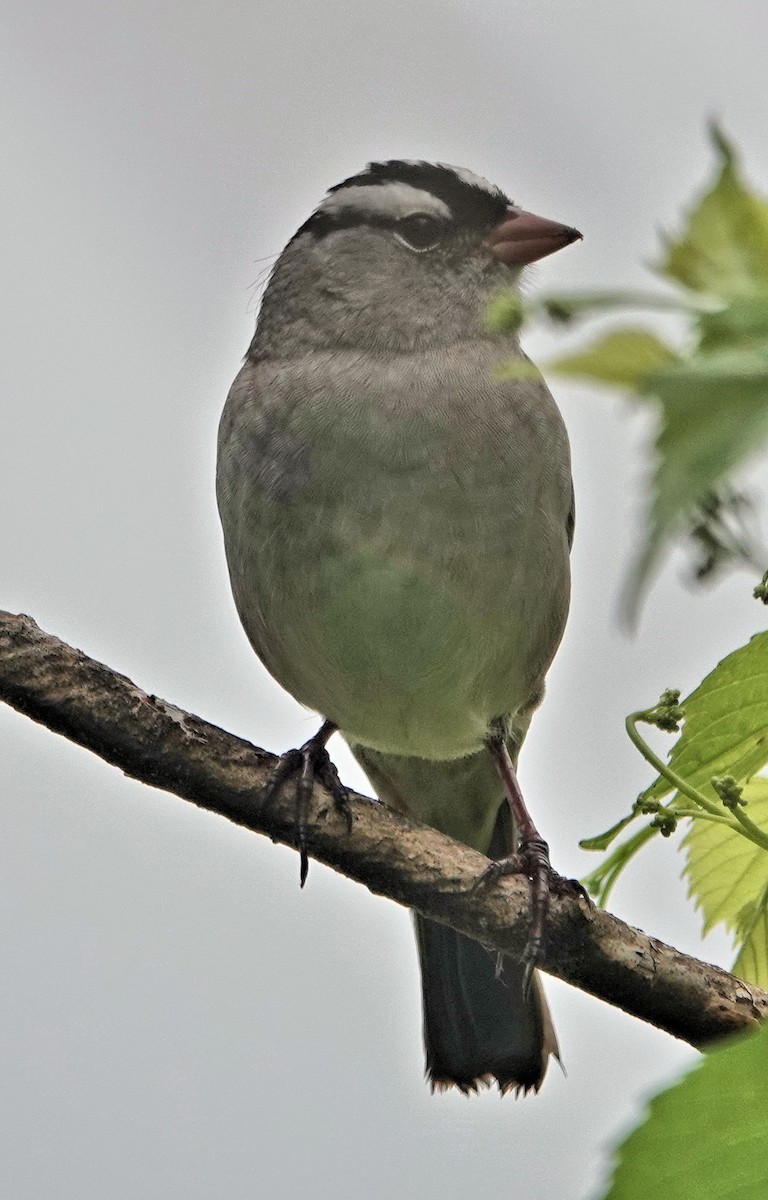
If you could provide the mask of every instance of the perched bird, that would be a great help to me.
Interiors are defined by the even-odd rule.
[[[492,333],[486,318],[489,301],[503,289],[517,289],[522,268],[582,236],[576,230],[520,210],[496,187],[466,169],[418,161],[377,162],[334,187],[289,242],[273,269],[246,360],[231,389],[219,427],[217,493],[234,600],[249,640],[267,669],[296,699],[325,718],[318,735],[282,759],[275,786],[297,771],[299,800],[315,774],[344,798],[324,744],[339,729],[384,802],[486,854],[532,876],[536,944],[546,901],[547,852],[522,804],[514,770],[518,753],[562,635],[569,603],[569,551],[575,519],[567,435],[552,395],[535,372],[503,372],[509,361],[526,361],[515,335]],[[417,916],[427,1069],[433,1087],[471,1091],[496,1079],[501,1091],[538,1089],[557,1042],[540,982],[521,962],[503,961],[460,933]],[[300,811],[298,839],[306,872],[306,832]]]

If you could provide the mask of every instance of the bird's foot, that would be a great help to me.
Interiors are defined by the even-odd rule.
[[[521,840],[516,853],[507,857],[492,860],[472,886],[472,893],[486,888],[507,875],[525,875],[529,880],[531,901],[531,919],[528,939],[522,960],[525,968],[523,986],[525,994],[529,991],[534,970],[542,958],[550,897],[572,891],[585,895],[584,890],[577,881],[567,879],[555,872],[550,863],[548,844],[537,836],[525,841]]]
[[[331,760],[325,745],[336,728],[327,721],[316,734],[299,748],[289,750],[282,755],[260,796],[261,803],[267,805],[274,801],[288,782],[295,777],[296,819],[296,844],[300,857],[300,887],[304,886],[308,872],[308,818],[311,799],[315,782],[320,782],[332,796],[335,807],[345,816],[348,832],[352,832],[352,812],[347,789],[342,784],[335,766]]]

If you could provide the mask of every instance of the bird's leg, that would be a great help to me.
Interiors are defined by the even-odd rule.
[[[260,797],[262,803],[267,804],[274,800],[291,777],[296,777],[296,843],[300,856],[300,887],[304,886],[308,874],[307,824],[310,802],[315,781],[321,782],[330,793],[338,810],[345,815],[349,833],[352,829],[352,817],[348,791],[342,784],[335,766],[331,760],[326,747],[328,741],[337,728],[332,722],[326,720],[316,734],[299,748],[289,750],[282,755]]]
[[[526,969],[524,981],[525,991],[529,988],[533,971],[541,955],[551,892],[555,882],[560,880],[551,867],[548,846],[537,830],[526,807],[503,730],[495,730],[488,736],[487,746],[503,784],[506,798],[510,808],[517,839],[516,852],[508,857],[493,860],[476,881],[474,888],[480,888],[508,874],[524,874],[528,877],[531,893],[531,920],[529,936],[524,956]]]

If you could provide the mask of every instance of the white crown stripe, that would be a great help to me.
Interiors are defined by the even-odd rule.
[[[330,193],[317,208],[315,212],[329,215],[352,211],[388,218],[400,218],[417,213],[425,213],[446,219],[451,218],[451,211],[447,204],[430,192],[405,183],[381,180],[376,186],[349,186]]]

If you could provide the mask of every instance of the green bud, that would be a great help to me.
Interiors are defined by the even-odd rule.
[[[711,782],[712,787],[725,807],[731,811],[739,806],[743,806],[747,803],[742,797],[743,789],[731,775],[722,777],[712,777]]]
[[[674,833],[677,827],[677,818],[667,810],[666,812],[658,814],[651,823],[651,826],[658,828],[662,836],[668,838]]]
[[[662,694],[656,706],[644,714],[643,719],[648,723],[653,725],[666,732],[677,732],[679,728],[679,722],[684,719],[685,713],[684,709],[679,703],[681,692],[677,689],[667,689]]]
[[[761,601],[764,604],[768,605],[768,570],[764,575],[760,583],[754,588],[753,593],[754,598]]]
[[[645,815],[659,812],[660,806],[660,802],[650,798],[646,798],[644,794],[640,794],[635,802],[633,808],[636,812]]]

